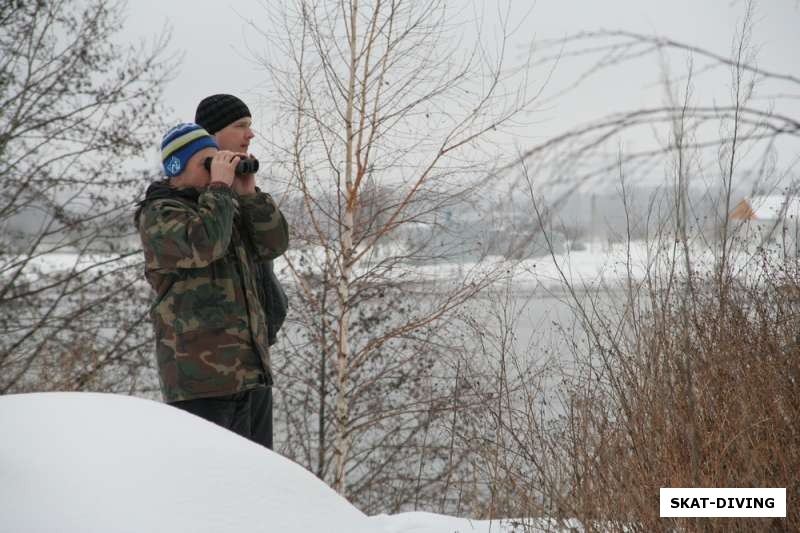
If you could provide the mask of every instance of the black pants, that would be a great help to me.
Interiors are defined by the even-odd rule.
[[[272,396],[271,387],[260,387],[231,395],[173,402],[172,405],[232,431],[271,450],[273,445],[272,408]]]

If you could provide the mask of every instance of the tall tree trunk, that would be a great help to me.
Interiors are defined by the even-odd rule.
[[[349,296],[352,267],[353,247],[354,213],[357,203],[357,190],[354,185],[354,140],[353,123],[356,74],[357,64],[357,26],[358,0],[353,0],[351,4],[350,21],[350,66],[348,96],[346,111],[346,132],[345,207],[340,228],[341,236],[341,258],[340,277],[338,283],[338,292],[340,309],[337,363],[336,436],[336,443],[334,449],[335,464],[334,477],[334,489],[344,496],[347,488],[346,477],[346,463],[350,448],[349,423],[349,408],[347,394],[349,379],[350,340],[349,335]]]

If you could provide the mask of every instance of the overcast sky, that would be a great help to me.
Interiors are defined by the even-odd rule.
[[[278,2],[251,0],[136,0],[130,2],[123,38],[133,40],[155,34],[164,26],[170,27],[173,35],[170,53],[184,53],[182,65],[166,88],[165,103],[174,111],[168,122],[192,121],[197,103],[205,96],[216,93],[232,93],[244,99],[254,112],[254,125],[261,136],[268,136],[270,127],[258,120],[268,114],[264,88],[269,77],[253,60],[253,53],[267,45],[249,26],[249,22],[263,26]],[[518,0],[510,2],[516,19],[528,14],[522,29],[516,36],[519,51],[525,49],[523,43],[557,38],[583,31],[602,29],[623,29],[666,36],[707,48],[721,55],[729,56],[737,26],[743,17],[744,2],[740,0],[543,0],[537,1]],[[522,136],[522,143],[532,142],[582,121],[619,109],[658,104],[664,93],[658,86],[658,65],[643,73],[641,65],[632,64],[624,69],[595,78],[578,91],[543,108],[531,129]],[[772,71],[797,74],[797,52],[800,47],[800,4],[794,0],[763,0],[756,5],[753,40],[758,49],[758,66]],[[455,0],[449,3],[457,13],[481,11],[480,17],[490,20],[496,17],[496,1]],[[713,91],[711,98],[724,101],[730,91],[728,79],[721,78],[718,83],[699,85],[698,93]],[[570,67],[565,64],[555,69],[549,84],[552,93],[568,82]]]

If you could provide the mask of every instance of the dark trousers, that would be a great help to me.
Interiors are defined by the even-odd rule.
[[[173,402],[172,405],[232,431],[271,450],[273,445],[272,395],[271,387],[260,387],[231,395]]]

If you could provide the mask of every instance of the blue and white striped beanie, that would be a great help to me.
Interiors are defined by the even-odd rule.
[[[169,130],[163,138],[161,145],[161,156],[163,166],[168,177],[178,176],[185,168],[190,158],[199,151],[208,147],[218,148],[217,143],[205,129],[194,123],[182,123]]]

